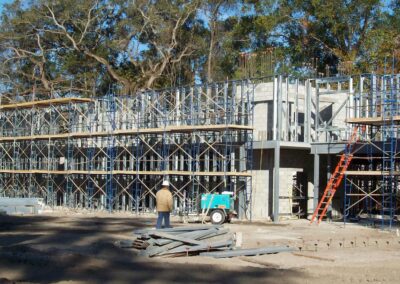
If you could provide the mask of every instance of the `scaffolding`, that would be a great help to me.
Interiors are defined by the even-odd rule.
[[[346,222],[352,219],[365,219],[375,223],[380,223],[382,227],[392,227],[398,213],[399,195],[399,184],[400,170],[398,142],[400,131],[399,123],[400,119],[400,75],[372,75],[363,75],[358,78],[358,87],[350,105],[353,116],[347,120],[348,123],[361,126],[365,133],[360,134],[362,141],[355,146],[353,153],[353,161],[346,173],[345,178],[344,221]]]
[[[43,197],[49,206],[64,206],[79,208],[133,211],[137,213],[153,211],[155,206],[155,194],[164,179],[169,179],[176,209],[183,213],[198,211],[201,193],[231,191],[239,197],[237,206],[250,218],[253,114],[254,85],[248,80],[242,80],[153,91],[146,91],[131,95],[120,95],[113,92],[98,98],[83,98],[73,94],[66,94],[60,97],[47,100],[27,100],[23,102],[13,102],[0,106],[0,196],[21,197]]]

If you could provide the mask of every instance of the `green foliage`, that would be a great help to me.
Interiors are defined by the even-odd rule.
[[[396,73],[400,69],[400,1],[358,0],[258,0],[193,0],[189,1],[177,0],[131,0],[32,0],[28,2],[17,0],[4,6],[0,26],[0,77],[3,93],[10,95],[34,93],[43,96],[50,96],[57,92],[79,92],[86,95],[103,94],[113,85],[127,93],[143,89],[182,85],[200,81],[214,81],[251,76],[261,76],[279,73],[313,76],[322,73],[388,72],[394,67]],[[242,63],[243,53],[252,54],[245,63],[246,67]]]

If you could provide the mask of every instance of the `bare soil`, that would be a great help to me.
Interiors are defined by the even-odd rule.
[[[397,230],[387,231],[364,227],[358,224],[326,223],[310,226],[307,220],[286,221],[279,224],[256,222],[252,223],[240,222],[224,225],[234,232],[243,232],[243,248],[287,245],[298,249],[292,253],[223,259],[195,256],[171,258],[147,258],[138,256],[135,249],[122,249],[115,246],[115,242],[122,239],[133,239],[133,229],[155,226],[155,216],[139,216],[123,213],[84,213],[63,211],[43,214],[36,216],[0,216],[0,283],[228,283],[232,284],[239,283],[400,283],[400,238]],[[176,218],[173,226],[182,226]]]

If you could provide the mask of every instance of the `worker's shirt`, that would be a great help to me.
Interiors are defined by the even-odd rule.
[[[164,188],[163,188],[157,192],[156,195],[156,208],[158,212],[171,212],[172,210],[173,201],[172,194],[168,189]]]

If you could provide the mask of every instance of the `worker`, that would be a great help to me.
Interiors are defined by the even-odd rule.
[[[162,228],[162,223],[164,220],[164,227],[166,228],[170,228],[170,212],[172,211],[172,207],[173,201],[172,194],[169,189],[169,181],[165,179],[162,183],[161,189],[157,192],[156,197],[156,208],[158,213],[158,217],[156,226],[157,230]]]

